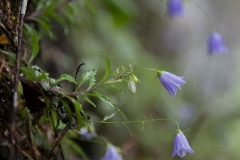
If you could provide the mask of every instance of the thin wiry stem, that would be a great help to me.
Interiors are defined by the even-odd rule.
[[[19,32],[18,37],[18,41],[16,57],[16,63],[15,70],[16,68],[14,80],[13,97],[11,109],[10,128],[9,126],[10,130],[9,142],[10,144],[10,155],[9,159],[11,160],[14,159],[15,143],[15,133],[16,115],[16,109],[18,105],[18,87],[20,68],[20,59],[21,53],[20,55],[22,37],[22,31],[23,21],[27,5],[28,0],[23,0],[22,3],[20,14],[20,22],[18,30]]]

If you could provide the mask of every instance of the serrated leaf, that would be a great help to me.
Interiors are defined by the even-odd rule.
[[[32,53],[30,58],[28,62],[30,64],[37,55],[39,51],[39,45],[38,40],[39,42],[39,36],[34,32],[33,31],[31,38],[32,43],[31,41],[31,47]]]
[[[107,67],[106,71],[104,76],[98,85],[102,83],[108,76],[111,71],[110,69],[111,65],[110,60],[105,56],[104,56],[106,61]]]
[[[61,81],[66,80],[75,84],[77,84],[77,82],[74,77],[73,77],[70,75],[66,74],[62,74],[60,77],[55,80],[55,83],[59,83]]]
[[[92,88],[92,87],[95,83],[96,79],[95,81],[95,76],[91,76],[89,79],[89,85],[87,89],[87,90],[91,88]]]
[[[105,116],[103,119],[103,121],[105,121],[111,118],[116,114],[114,113],[108,116]]]
[[[88,97],[84,96],[83,99],[87,101],[89,103],[96,108],[96,106]]]
[[[9,62],[11,65],[15,65],[16,59],[16,54],[14,53],[5,51],[0,49],[0,51],[2,54],[8,58]]]
[[[111,102],[110,98],[109,100],[106,96],[99,94],[101,93],[96,92],[95,91],[93,95],[92,93],[92,95],[97,97],[104,102],[108,104],[112,107],[113,107],[120,113],[122,117],[126,120],[126,117],[125,116],[118,106],[112,102]]]
[[[97,71],[98,70],[91,70],[84,72],[82,76],[78,85],[77,86],[76,90],[74,91],[77,91],[83,83],[84,83],[88,80],[95,76]],[[89,85],[90,87],[90,84]]]

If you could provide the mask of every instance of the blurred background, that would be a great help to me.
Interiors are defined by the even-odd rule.
[[[98,88],[97,91],[109,97],[124,113],[128,120],[138,120],[156,118],[165,118],[170,117],[175,119],[179,122],[181,130],[191,130],[184,132],[195,154],[186,154],[185,160],[209,160],[216,159],[220,160],[239,159],[240,155],[240,120],[239,91],[240,83],[239,78],[240,65],[239,61],[240,21],[237,17],[240,12],[240,1],[232,0],[227,1],[221,0],[195,0],[204,10],[211,20],[214,27],[222,36],[229,50],[228,54],[209,56],[207,52],[207,43],[210,27],[208,21],[199,7],[191,1],[184,1],[184,16],[172,19],[166,14],[166,1],[158,0],[79,0],[77,1],[68,1],[75,16],[69,17],[70,22],[64,27],[55,21],[51,21],[54,38],[50,36],[43,37],[40,42],[41,48],[40,53],[34,63],[44,68],[54,79],[64,73],[74,75],[80,62],[86,64],[80,69],[80,73],[92,69],[97,69],[96,81],[100,81],[105,72],[106,67],[104,55],[111,59],[111,70],[115,72],[118,66],[126,66],[130,63],[134,63],[134,70],[145,68],[163,69],[179,76],[186,76],[186,84],[181,87],[176,96],[171,98],[156,76],[156,72],[146,71],[137,72],[136,75],[141,82],[137,84],[137,94],[131,94],[128,90],[127,86],[121,83],[115,85],[123,91],[121,92],[107,86]],[[146,123],[143,130],[141,124],[133,124],[129,125],[132,135],[128,131],[123,125],[93,124],[98,135],[105,136],[113,144],[119,147],[125,160],[156,160],[181,159],[177,156],[171,158],[173,147],[174,134],[177,128],[176,124],[171,121],[157,121],[159,122]],[[110,121],[124,121],[116,110],[97,99],[91,99],[97,105],[96,109],[85,101],[81,101],[84,109],[90,116],[92,120],[100,120],[106,115],[117,113]],[[77,151],[73,149],[64,153],[69,157],[76,155]],[[71,85],[63,83],[64,91],[72,91]],[[75,144],[84,146],[82,142],[76,140]]]

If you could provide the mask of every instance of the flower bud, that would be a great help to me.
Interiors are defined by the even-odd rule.
[[[129,80],[128,83],[128,87],[130,91],[132,94],[136,93],[136,85],[134,81],[133,80]]]

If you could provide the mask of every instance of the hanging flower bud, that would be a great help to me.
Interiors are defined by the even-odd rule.
[[[184,12],[183,5],[183,4],[182,0],[168,0],[167,5],[167,11],[170,17],[172,18],[182,16]]]
[[[128,87],[130,91],[132,94],[136,93],[136,86],[135,82],[138,82],[139,81],[137,77],[133,74],[130,76],[129,75],[128,86]]]
[[[134,81],[133,80],[129,80],[128,83],[128,87],[130,91],[132,94],[136,93],[136,85]]]
[[[216,32],[212,32],[209,36],[208,41],[208,52],[210,55],[213,54],[220,54],[227,53],[228,51],[228,49],[223,41],[223,40],[221,36],[218,32],[214,31]]]

